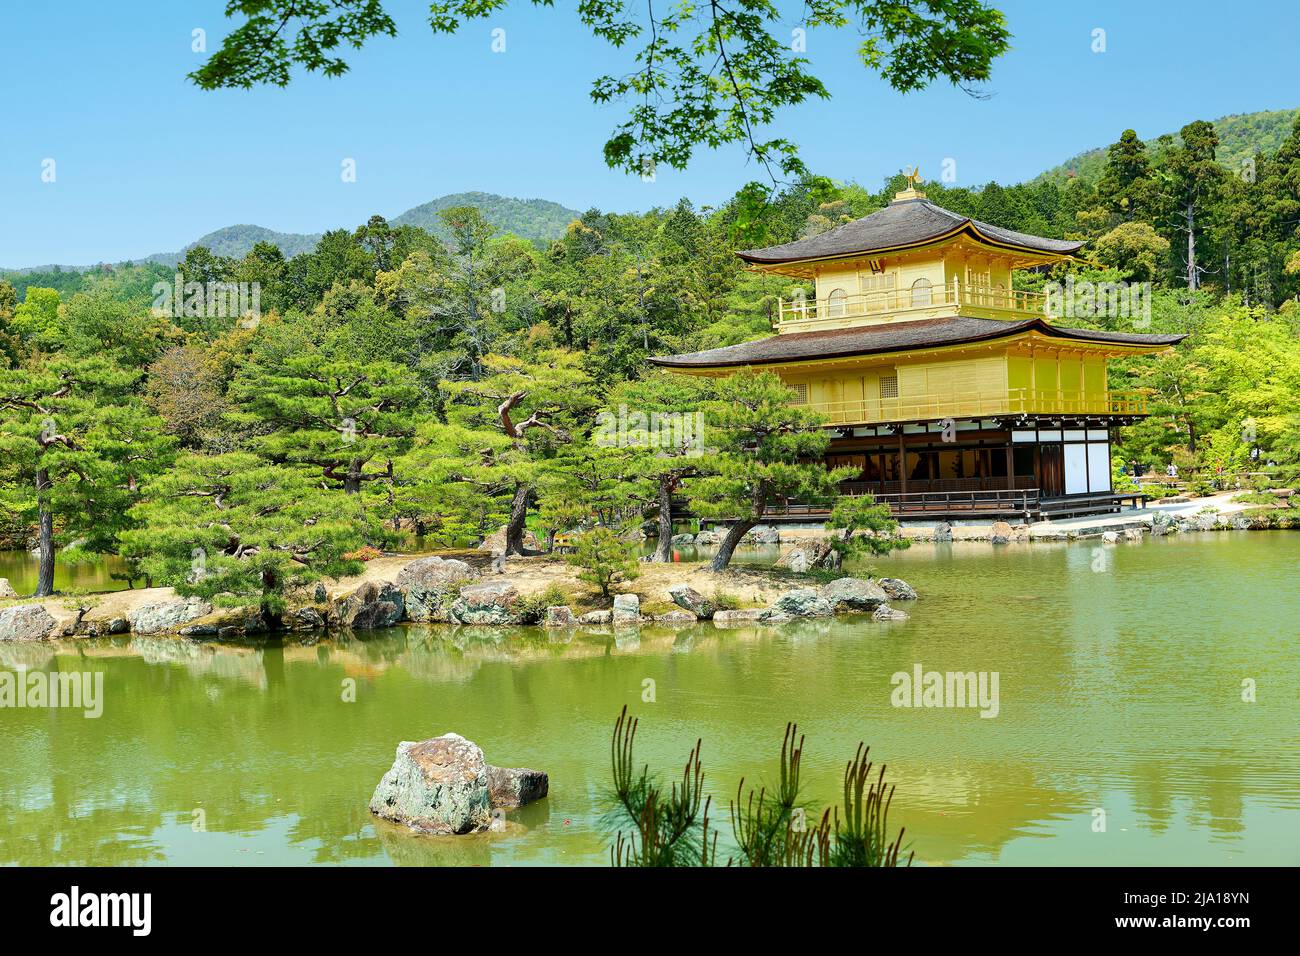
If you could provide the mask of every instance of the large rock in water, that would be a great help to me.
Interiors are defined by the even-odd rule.
[[[668,588],[668,594],[671,600],[679,607],[690,612],[700,619],[710,619],[717,609],[715,603],[708,600],[699,592],[686,583],[677,583]]]
[[[47,639],[56,625],[55,620],[41,604],[25,604],[0,609],[0,643],[40,641]]]
[[[464,583],[479,578],[479,572],[464,561],[433,556],[415,560],[401,570],[396,579],[396,585],[403,593],[407,617],[412,621],[421,622],[442,621],[446,619],[446,608],[456,588]]]
[[[151,634],[177,631],[184,624],[212,613],[213,609],[211,605],[196,597],[187,598],[177,597],[144,604],[131,611],[128,616],[131,632],[137,634]]]
[[[768,610],[794,618],[805,617],[820,617],[831,616],[834,612],[831,603],[811,588],[801,588],[782,593]]]
[[[4,600],[16,598],[19,596],[15,591],[7,578],[0,577],[0,600]]]
[[[489,772],[482,750],[472,742],[452,732],[423,742],[399,742],[393,765],[380,781],[368,806],[372,813],[420,832],[438,834],[463,834],[487,830],[491,823]]]
[[[519,616],[516,609],[519,601],[519,592],[509,581],[497,581],[472,585],[464,588],[448,610],[448,619],[454,623],[470,625],[505,625],[519,623]]]
[[[520,768],[501,768],[489,766],[488,771],[489,800],[491,808],[511,809],[516,808],[546,797],[549,789],[549,778],[545,772]]]
[[[877,582],[889,597],[894,600],[918,600],[918,594],[911,586],[901,579],[891,578],[880,578]]]
[[[402,620],[405,612],[404,598],[401,589],[389,582],[364,582],[356,590],[341,601],[338,608],[339,623],[345,627],[357,629],[371,629],[393,627]]]
[[[878,607],[887,603],[890,597],[881,586],[872,581],[848,577],[844,577],[831,582],[820,589],[820,596],[828,601],[835,611],[873,611]]]

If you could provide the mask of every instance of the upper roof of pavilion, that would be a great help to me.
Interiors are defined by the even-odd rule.
[[[1082,241],[1049,239],[998,227],[945,209],[926,199],[923,193],[910,188],[898,194],[893,202],[883,209],[816,235],[768,248],[742,251],[736,253],[749,264],[778,271],[783,264],[879,255],[948,240],[964,235],[983,245],[1022,255],[1060,257],[1072,255],[1083,245]]]

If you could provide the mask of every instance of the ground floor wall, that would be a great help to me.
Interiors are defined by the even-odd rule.
[[[845,490],[854,493],[905,494],[923,491],[962,491],[1036,488],[1043,497],[1111,492],[1110,434],[1107,428],[1040,426],[1031,422],[1024,428],[993,429],[981,428],[961,430],[932,425],[910,434],[904,429],[892,434],[851,434],[833,439],[825,460],[828,468],[856,467],[858,474],[847,482]]]

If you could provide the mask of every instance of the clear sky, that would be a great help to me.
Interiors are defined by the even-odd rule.
[[[424,23],[425,3],[387,0],[402,33],[351,55],[352,72],[338,80],[303,74],[288,88],[202,93],[183,77],[204,58],[191,51],[191,30],[206,28],[211,51],[229,28],[222,0],[71,0],[21,4],[12,0],[0,8],[0,97],[6,125],[0,140],[0,266],[117,261],[175,249],[222,225],[254,223],[282,231],[309,232],[358,224],[375,212],[390,216],[442,194],[471,190],[550,199],[578,209],[642,210],[687,196],[699,205],[719,202],[759,174],[738,151],[700,152],[685,173],[661,169],[653,184],[604,167],[601,144],[622,116],[622,106],[597,107],[587,98],[591,80],[603,72],[624,72],[629,58],[592,39],[574,17],[572,0],[548,10],[517,2],[493,20],[469,24],[457,37],[434,36]],[[834,97],[789,111],[777,130],[796,139],[813,171],[874,186],[906,164],[936,176],[944,158],[954,158],[960,184],[1022,181],[1084,149],[1110,143],[1128,126],[1149,137],[1227,114],[1299,106],[1300,4],[1293,0],[1225,4],[1219,0],[1092,0],[1086,3],[992,0],[1007,14],[1015,49],[997,62],[987,101],[944,86],[902,97],[855,63],[856,35],[813,32],[808,54]],[[491,29],[506,29],[506,52],[491,52]],[[342,182],[341,163],[356,160],[357,182]],[[1106,52],[1091,51],[1096,27],[1106,30]],[[55,159],[56,182],[42,182],[42,162]]]

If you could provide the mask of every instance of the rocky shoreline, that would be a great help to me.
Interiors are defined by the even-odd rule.
[[[647,623],[676,628],[710,620],[718,627],[763,624],[846,613],[868,613],[878,620],[905,620],[907,615],[887,602],[915,600],[916,593],[901,580],[843,577],[820,587],[809,586],[788,571],[748,567],[713,575],[695,563],[647,564],[643,577],[612,598],[612,606],[586,609],[579,603],[550,603],[557,586],[572,599],[578,589],[570,567],[548,557],[512,560],[508,571],[498,574],[453,557],[430,556],[386,556],[360,578],[313,586],[290,594],[277,630],[293,632],[321,630],[366,631],[410,623],[461,626],[539,625],[548,629],[640,626]],[[199,598],[178,595],[168,587],[78,597],[69,596],[0,605],[0,643],[126,635],[174,635],[201,640],[227,641],[267,632],[266,623],[256,607],[218,607]],[[749,592],[747,599],[721,598],[723,587]],[[712,589],[714,597],[706,597],[701,589]]]

